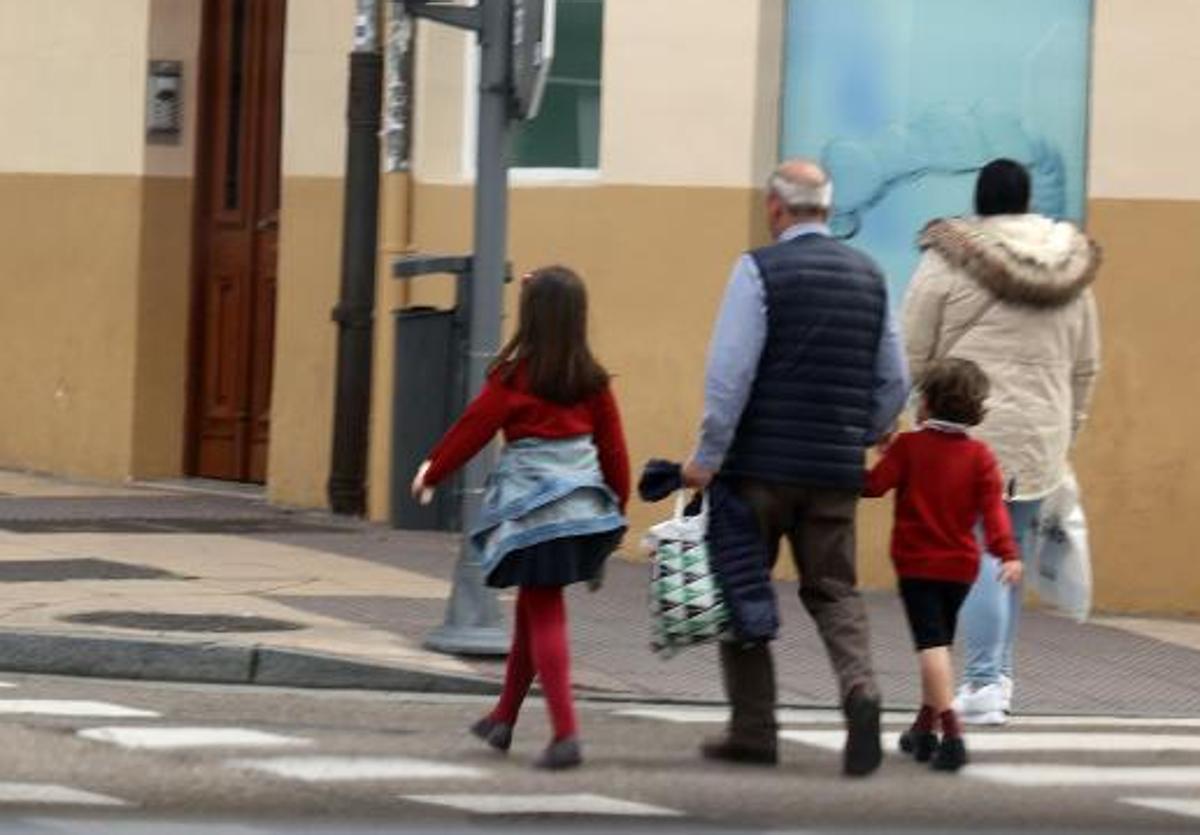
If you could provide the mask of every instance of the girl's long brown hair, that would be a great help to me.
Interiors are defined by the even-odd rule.
[[[530,392],[543,399],[563,405],[573,404],[593,396],[608,384],[610,375],[591,353],[587,336],[587,295],[583,280],[572,270],[560,264],[537,269],[525,279],[520,298],[518,329],[499,353],[492,367],[506,382],[511,380],[519,367],[524,367]]]

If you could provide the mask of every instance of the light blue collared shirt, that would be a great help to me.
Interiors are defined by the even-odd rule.
[[[754,259],[747,253],[736,262],[720,309],[709,349],[705,391],[705,408],[698,449],[694,456],[695,463],[708,470],[719,471],[731,444],[749,398],[767,336],[767,300],[762,278]],[[886,316],[877,357],[868,443],[873,443],[891,429],[905,404],[910,384],[901,337],[890,308]],[[821,223],[800,223],[786,230],[779,239],[782,243],[809,234],[830,235],[828,227]]]

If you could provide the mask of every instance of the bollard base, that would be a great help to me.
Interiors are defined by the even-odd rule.
[[[482,657],[506,657],[509,651],[510,639],[505,629],[498,627],[468,627],[450,624],[445,624],[429,634],[424,643],[425,648],[448,654]]]
[[[427,637],[424,646],[428,649],[448,654],[483,657],[502,657],[508,655],[510,640],[504,624],[495,590],[487,587],[478,564],[466,554],[467,548],[464,540],[463,550],[456,564],[452,590],[444,622]]]

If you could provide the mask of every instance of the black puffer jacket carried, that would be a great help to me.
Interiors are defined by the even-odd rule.
[[[706,491],[709,501],[708,542],[711,565],[720,585],[729,609],[735,641],[755,643],[775,640],[779,627],[778,607],[770,574],[770,560],[753,511],[747,503],[741,500],[725,480],[717,478]],[[648,502],[660,501],[683,489],[681,465],[654,458],[646,464],[638,485],[639,497]]]

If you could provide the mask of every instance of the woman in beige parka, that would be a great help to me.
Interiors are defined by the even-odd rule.
[[[974,433],[994,450],[1004,474],[1007,507],[1023,553],[1030,549],[1042,500],[1059,486],[1067,473],[1069,449],[1086,418],[1099,366],[1099,334],[1093,285],[1100,262],[1099,248],[1074,225],[1029,212],[1030,178],[1024,167],[1010,160],[995,160],[982,170],[976,186],[976,217],[935,221],[924,230],[919,241],[923,256],[904,301],[904,327],[907,355],[914,378],[918,381],[932,362],[951,356],[975,361],[992,380],[987,417]],[[1013,688],[1013,651],[1021,605],[1021,589],[1002,586],[998,578],[998,560],[987,558],[960,614],[966,652],[965,680],[954,706],[972,724],[1004,724],[1010,711]]]

